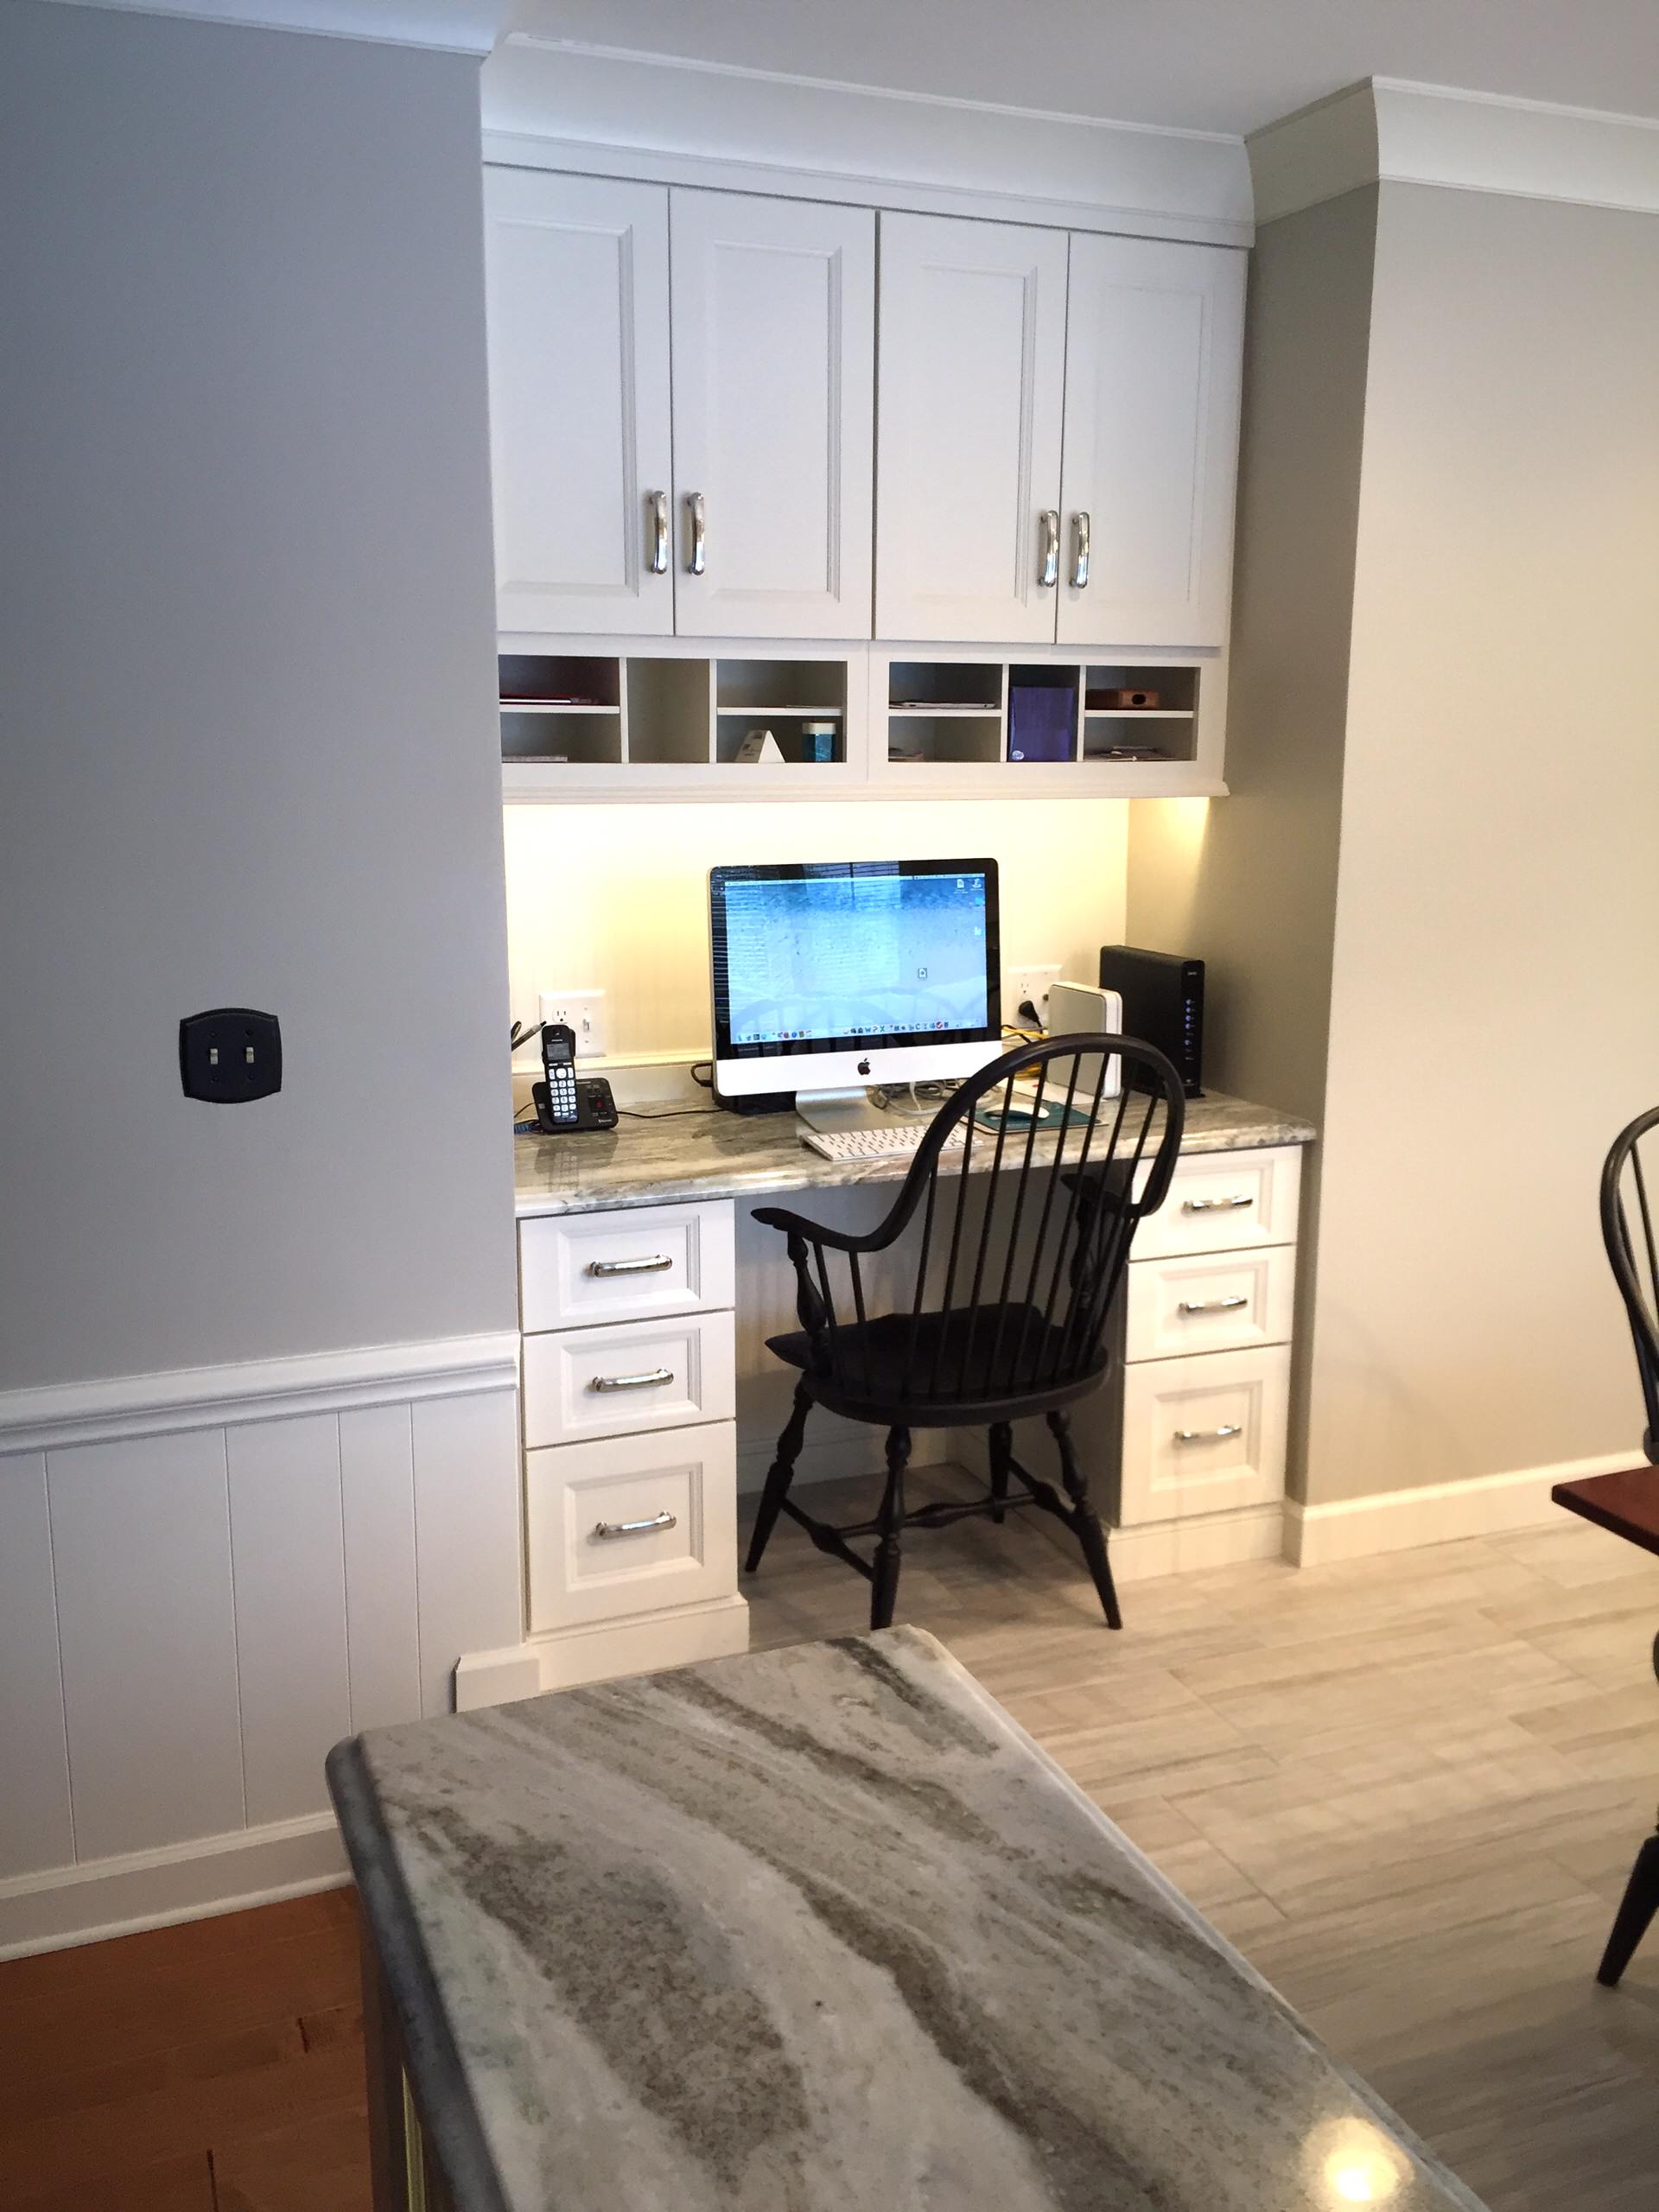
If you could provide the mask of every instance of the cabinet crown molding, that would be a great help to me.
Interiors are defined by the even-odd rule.
[[[60,0],[60,4],[93,6],[189,21],[311,34],[468,54],[482,59],[498,44],[510,12],[510,0]]]
[[[1248,140],[1256,221],[1266,223],[1370,184],[1402,182],[1659,213],[1659,121],[1381,77],[1363,81],[1263,129]]]
[[[728,67],[512,33],[488,61],[482,75],[486,159],[767,194],[1239,245],[1253,237],[1249,166],[1243,140]]]

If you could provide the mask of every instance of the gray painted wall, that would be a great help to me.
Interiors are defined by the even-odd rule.
[[[0,583],[0,1388],[510,1327],[513,1316],[504,901],[493,680],[476,66],[461,58],[11,0],[0,16],[0,420],[6,427]],[[287,1084],[277,1100],[232,1109],[184,1100],[175,1063],[180,1015],[223,1001],[271,1007],[283,1020]]]
[[[1132,941],[1206,960],[1206,1077],[1218,1088],[1261,1099],[1324,1124],[1339,830],[1377,194],[1373,186],[1263,226],[1253,257],[1247,340],[1225,800],[1141,803],[1129,808],[1128,927]],[[1311,1324],[1317,1242],[1319,1149],[1309,1154],[1304,1185],[1299,1329]],[[1291,1488],[1301,1492],[1308,1362],[1298,1361],[1289,1452]]]

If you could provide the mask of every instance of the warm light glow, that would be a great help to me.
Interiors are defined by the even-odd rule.
[[[1333,2124],[1318,2131],[1308,2149],[1323,2185],[1320,2201],[1333,2208],[1349,2205],[1384,2205],[1395,2197],[1404,2176],[1403,2162],[1395,2145],[1376,2127],[1357,2118]]]

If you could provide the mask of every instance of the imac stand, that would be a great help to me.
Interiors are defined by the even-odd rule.
[[[867,1088],[803,1090],[796,1094],[796,1111],[800,1120],[814,1132],[828,1134],[841,1130],[868,1129],[893,1127],[893,1117],[874,1105]]]

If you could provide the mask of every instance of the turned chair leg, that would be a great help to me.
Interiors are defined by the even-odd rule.
[[[746,1561],[745,1573],[753,1573],[758,1567],[790,1490],[796,1461],[802,1447],[811,1400],[804,1384],[797,1384],[791,1413],[779,1439],[774,1459],[766,1477]]]
[[[904,1475],[912,1444],[909,1428],[897,1426],[889,1431],[887,1448],[887,1481],[879,1516],[879,1539],[874,1557],[869,1626],[873,1630],[889,1627],[893,1623],[900,1567],[900,1533],[905,1517]]]
[[[1069,1414],[1063,1408],[1048,1413],[1046,1421],[1058,1447],[1064,1486],[1072,1508],[1072,1523],[1110,1629],[1122,1629],[1122,1618],[1109,1560],[1105,1532],[1089,1498],[1087,1481],[1080,1465],[1071,1438]]]
[[[1618,1983],[1634,1953],[1659,1910],[1659,1833],[1648,1839],[1640,1848],[1617,1915],[1597,1976],[1598,1982],[1611,1988]]]
[[[989,1469],[991,1494],[995,1503],[990,1517],[995,1524],[1001,1525],[1006,1519],[1005,1505],[1009,1491],[1012,1456],[1012,1426],[1001,1421],[991,1426],[989,1432]]]

